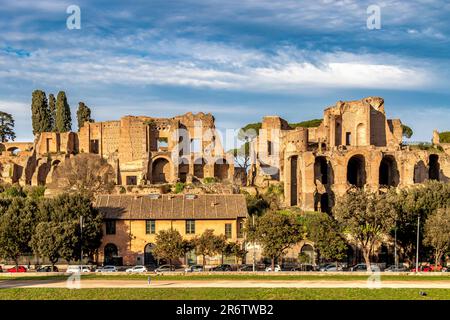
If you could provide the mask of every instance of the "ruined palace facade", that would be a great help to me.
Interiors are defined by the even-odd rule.
[[[293,128],[283,119],[277,116],[264,117],[259,135],[253,142],[253,162],[249,175],[249,183],[262,187],[281,182],[284,186],[285,202],[286,206],[298,206],[302,209],[329,212],[335,201],[335,196],[344,194],[351,186],[364,187],[374,191],[388,186],[401,187],[423,182],[428,179],[444,181],[449,181],[450,173],[450,156],[445,152],[449,149],[436,146],[421,150],[402,144],[402,125],[399,119],[387,119],[384,107],[384,99],[377,97],[370,97],[357,101],[339,102],[325,110],[322,123],[317,127],[307,128],[301,127]]]
[[[1,153],[2,177],[6,182],[36,185],[44,185],[52,181],[52,173],[60,162],[79,153],[89,153],[101,155],[115,169],[117,185],[137,185],[182,182],[190,182],[210,177],[220,181],[232,180],[234,175],[234,164],[232,156],[224,152],[220,141],[217,137],[213,115],[203,113],[193,114],[189,113],[171,118],[161,118],[126,116],[117,121],[95,122],[86,122],[79,132],[58,133],[52,132],[44,132],[37,136],[34,143],[5,143],[0,146]]]

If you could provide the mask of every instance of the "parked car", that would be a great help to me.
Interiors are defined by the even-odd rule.
[[[53,269],[51,265],[45,265],[47,266],[42,266],[37,269],[36,272],[57,272],[59,271],[57,267],[55,266],[53,266]]]
[[[139,273],[146,272],[148,271],[146,267],[142,265],[138,265],[136,266],[135,266],[131,268],[126,269],[126,272],[129,273]]]
[[[108,265],[101,267],[96,270],[96,272],[118,272],[118,270],[116,266]]]
[[[361,264],[357,264],[349,268],[348,271],[355,272],[360,271],[358,272],[363,272],[367,271],[367,267],[365,263],[359,263]],[[371,266],[372,271],[380,271],[380,267],[378,265],[374,264]]]
[[[79,266],[81,265],[69,265],[66,271],[66,273],[79,273],[81,271],[83,273],[91,272],[91,268],[90,270],[89,266],[85,265]]]
[[[394,265],[392,265],[388,267],[383,271],[388,272],[407,272],[408,270],[409,269],[403,266],[399,266],[397,267]]]
[[[1,266],[0,267],[0,273],[4,271],[3,270]]]
[[[253,271],[253,265],[245,264],[246,265],[242,265],[238,267],[238,271]]]
[[[420,266],[418,270],[418,272],[428,272],[432,271],[432,270],[430,266]],[[411,272],[417,272],[416,269],[417,268],[413,268],[412,267]]]
[[[281,268],[277,263],[274,267],[274,271],[277,272],[281,271]],[[269,267],[266,267],[265,271],[267,272],[271,272],[272,271],[272,267],[271,266],[267,266]]]
[[[203,266],[201,265],[194,265],[187,267],[185,270],[185,272],[202,272],[203,270]]]
[[[158,273],[159,272],[168,272],[175,271],[175,267],[168,264],[164,265],[162,265],[155,269],[154,271]]]
[[[27,272],[27,271],[26,267],[22,266],[21,266],[16,267],[18,268],[14,267],[7,269],[7,272]]]
[[[211,269],[213,271],[232,271],[232,269],[231,265],[227,264],[223,264],[219,265]]]
[[[335,263],[333,264],[329,264],[324,267],[321,268],[320,271],[325,272],[330,272],[343,271],[343,266],[338,264],[337,267]]]
[[[304,264],[304,265],[292,267],[293,268],[287,269],[290,271],[316,271],[317,269],[314,265],[308,264]]]

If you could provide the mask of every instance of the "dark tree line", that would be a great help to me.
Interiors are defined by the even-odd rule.
[[[58,92],[56,99],[53,94],[49,94],[48,99],[44,91],[40,90],[35,90],[32,94],[32,101],[31,105],[33,134],[37,134],[43,132],[68,132],[72,130],[72,119],[70,107],[67,98],[66,94],[63,90]],[[86,121],[92,122],[90,108],[83,103],[85,102],[80,102],[77,112],[78,129],[80,129]]]
[[[63,194],[54,198],[44,198],[42,193],[32,189],[25,192],[21,187],[13,186],[5,189],[0,195],[0,258],[13,260],[17,266],[20,257],[32,253],[37,256],[48,258],[53,265],[61,258],[70,261],[79,260],[82,252],[84,257],[93,260],[97,249],[101,244],[102,230],[102,216],[93,206],[90,198],[80,194]],[[83,224],[83,231],[81,237],[81,220]]]

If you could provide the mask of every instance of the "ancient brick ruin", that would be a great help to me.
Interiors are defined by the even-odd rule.
[[[402,143],[402,125],[399,119],[387,119],[382,98],[370,97],[357,101],[339,102],[325,110],[322,123],[317,127],[291,127],[287,121],[277,116],[264,116],[259,136],[253,140],[250,148],[252,164],[247,176],[247,186],[265,188],[272,184],[283,184],[285,206],[297,206],[303,209],[329,212],[337,196],[343,194],[352,186],[367,188],[374,191],[388,186],[403,187],[431,179],[449,182],[450,174],[450,146],[440,143],[436,131],[433,136],[433,145],[420,149]],[[38,135],[33,143],[4,143],[0,145],[1,179],[6,182],[27,185],[45,185],[51,182],[55,168],[63,161],[80,153],[98,154],[109,162],[116,173],[116,184],[127,186],[148,186],[179,182],[190,183],[213,177],[220,182],[236,183],[235,172],[242,172],[241,168],[235,168],[233,156],[225,151],[216,131],[214,118],[211,114],[189,113],[171,118],[157,118],[142,116],[125,116],[115,121],[87,123],[77,132],[60,133],[45,132]]]
[[[305,210],[312,210],[329,212],[337,195],[341,195],[353,186],[364,187],[374,191],[386,187],[402,187],[423,182],[428,179],[450,182],[450,153],[447,145],[440,145],[435,133],[433,141],[435,145],[424,151],[402,144],[402,125],[400,119],[387,119],[384,107],[384,99],[377,97],[369,97],[361,100],[344,102],[340,101],[325,110],[323,120],[320,126],[311,128],[298,127],[292,129],[285,120],[275,116],[264,117],[259,137],[253,141],[255,151],[253,164],[248,176],[249,183],[259,186],[267,186],[274,183],[280,183],[284,185],[285,202],[286,206],[298,206]]]

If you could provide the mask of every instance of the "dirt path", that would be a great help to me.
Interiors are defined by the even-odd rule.
[[[293,280],[285,281],[269,280],[271,281],[251,280],[219,280],[199,281],[201,280],[189,281],[184,280],[178,281],[152,281],[149,286],[148,281],[132,280],[81,280],[79,283],[75,282],[68,282],[64,280],[4,280],[0,282],[0,288],[75,288],[79,286],[81,288],[207,288],[305,288],[435,288],[450,289],[450,281],[393,281],[385,280],[377,282],[363,280],[347,281],[311,281],[305,280],[299,281]]]

